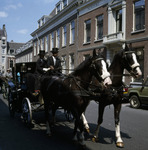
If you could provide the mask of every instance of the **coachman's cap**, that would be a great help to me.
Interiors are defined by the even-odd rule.
[[[45,55],[45,50],[40,50],[38,55]]]
[[[57,48],[52,48],[52,51],[50,52],[54,53],[58,53],[59,51],[59,49]]]

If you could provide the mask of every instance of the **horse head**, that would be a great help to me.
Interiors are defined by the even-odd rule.
[[[98,80],[100,82],[104,81],[103,82],[103,83],[106,88],[108,84],[109,85],[113,83],[112,82],[110,78],[110,74],[107,69],[108,69],[108,66],[106,62],[102,53],[98,53],[97,55],[95,48],[93,51],[93,56],[91,58],[91,74],[95,76]]]
[[[130,48],[128,48],[127,44],[126,46],[122,53],[122,57],[124,60],[123,64],[124,66],[131,75],[135,78],[139,78],[142,74],[141,70],[140,69],[140,65],[137,60],[137,57],[134,51],[131,50],[131,46]]]

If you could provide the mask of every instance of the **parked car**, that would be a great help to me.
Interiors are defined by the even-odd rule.
[[[124,82],[123,83],[123,87],[124,85],[123,89],[123,93],[126,98],[128,95],[128,89],[132,87],[131,86]]]
[[[143,104],[148,104],[148,78],[144,81],[143,79],[143,82],[141,86],[129,88],[128,90],[128,94],[130,105],[132,108],[141,108],[139,107]]]

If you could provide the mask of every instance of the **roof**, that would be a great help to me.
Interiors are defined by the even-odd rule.
[[[24,45],[26,43],[21,43],[11,42],[7,42],[7,47],[8,51],[10,49],[16,49],[14,50],[18,49]]]

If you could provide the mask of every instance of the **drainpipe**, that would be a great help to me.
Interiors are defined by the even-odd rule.
[[[79,19],[79,11],[77,9],[77,41],[76,45],[77,49],[76,50],[76,67],[78,64],[78,58],[79,60],[78,55],[78,31]]]

